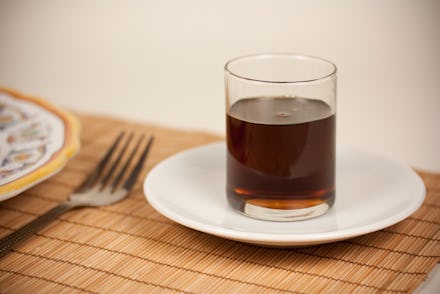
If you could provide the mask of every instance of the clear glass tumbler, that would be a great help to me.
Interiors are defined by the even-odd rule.
[[[336,126],[336,66],[331,62],[320,58],[302,55],[283,53],[244,56],[233,59],[225,64],[227,160],[227,194],[229,205],[248,216],[264,220],[279,221],[290,221],[307,219],[324,214],[332,205],[335,199],[335,148]]]

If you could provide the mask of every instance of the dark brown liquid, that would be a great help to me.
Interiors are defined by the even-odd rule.
[[[329,106],[324,102],[312,99],[281,97],[244,98],[233,104],[227,116],[227,186],[228,200],[233,207],[242,211],[243,205],[247,203],[268,208],[281,209],[301,209],[325,203],[331,206],[334,200],[335,186],[335,116]]]

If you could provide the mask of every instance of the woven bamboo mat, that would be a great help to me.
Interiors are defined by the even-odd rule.
[[[422,207],[406,220],[383,230],[353,239],[336,243],[311,247],[288,249],[261,248],[207,235],[176,224],[154,211],[145,200],[142,190],[142,180],[151,168],[165,158],[181,150],[222,139],[213,135],[196,132],[189,132],[131,123],[109,118],[80,115],[83,127],[81,152],[60,173],[14,198],[0,203],[0,235],[6,235],[67,198],[69,194],[95,166],[103,152],[121,129],[134,129],[139,132],[155,133],[156,139],[141,178],[128,198],[117,204],[106,207],[78,209],[65,214],[0,260],[0,293],[54,292],[125,293],[139,292],[150,293],[181,292],[186,293],[228,293],[232,292],[253,293],[269,292],[302,293],[350,293],[354,291],[361,293],[406,293],[414,290],[440,260],[440,174],[420,173],[427,187],[427,197]]]

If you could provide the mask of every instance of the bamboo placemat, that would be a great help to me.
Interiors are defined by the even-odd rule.
[[[121,129],[133,129],[139,132],[154,133],[156,138],[142,175],[130,196],[122,202],[108,207],[79,209],[65,214],[0,260],[0,293],[51,292],[55,293],[72,292],[105,293],[164,293],[169,292],[198,293],[228,293],[232,292],[251,293],[271,292],[302,293],[347,293],[355,291],[362,293],[405,293],[414,291],[440,259],[440,174],[420,173],[427,187],[427,197],[422,207],[406,220],[384,230],[342,242],[305,248],[281,249],[263,248],[222,239],[195,231],[174,223],[154,211],[145,200],[142,190],[142,180],[151,168],[165,158],[181,150],[222,139],[213,135],[131,123],[109,118],[79,115],[83,127],[81,152],[60,173],[14,198],[0,203],[0,234],[6,235],[67,198],[69,194],[97,164],[102,153]]]

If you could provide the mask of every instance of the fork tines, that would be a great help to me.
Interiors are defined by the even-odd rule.
[[[127,136],[123,130],[117,137],[94,171],[88,176],[76,191],[85,191],[98,184],[100,189],[103,189],[109,187],[113,191],[118,188],[122,180],[126,179],[120,187],[128,192],[131,190],[135,182],[141,171],[153,141],[154,137],[151,135],[143,148],[138,160],[127,177],[126,173],[129,168],[131,163],[141,147],[145,138],[145,135],[141,135],[136,141],[134,146],[130,146],[135,135],[131,133]],[[119,167],[124,157],[126,157],[124,165],[120,168]],[[125,141],[121,148],[117,148],[124,139]],[[128,156],[127,154],[131,148],[131,151]],[[110,167],[109,164],[112,160],[114,158]],[[117,150],[119,154],[115,154]]]

